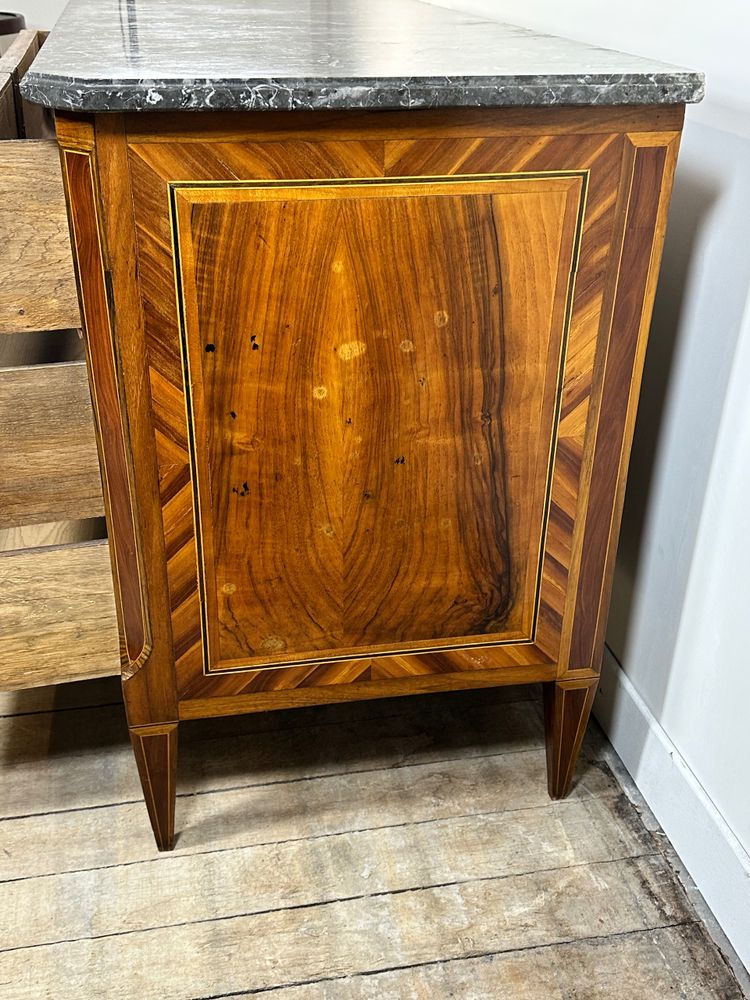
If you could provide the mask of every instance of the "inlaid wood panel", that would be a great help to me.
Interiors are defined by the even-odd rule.
[[[584,185],[582,176],[528,178],[286,187],[180,186],[175,190],[178,258],[186,347],[209,670],[278,661],[365,654],[431,643],[532,639],[535,615],[567,295]],[[515,520],[512,547],[506,511],[510,496],[525,516]],[[236,274],[229,294],[224,276]],[[523,363],[506,364],[506,352]]]
[[[130,738],[144,791],[146,803],[159,850],[172,850],[174,845],[174,824],[177,742],[177,723],[162,726],[130,727]]]
[[[583,530],[581,517],[593,463],[591,423],[597,416],[621,230],[614,225],[629,195],[632,140],[621,131],[604,129],[593,115],[588,133],[569,125],[534,134],[527,121],[512,129],[512,114],[506,128],[488,121],[485,137],[467,115],[465,136],[453,120],[443,129],[432,115],[389,128],[369,116],[359,140],[353,125],[257,132],[215,117],[198,131],[153,128],[130,139],[130,169],[161,493],[179,692],[195,706],[180,714],[201,714],[213,700],[244,696],[280,697],[286,689],[357,684],[362,696],[400,678],[486,678],[494,669],[565,672]],[[539,227],[519,210],[514,232],[545,232],[526,255],[534,266],[504,282],[496,319],[503,379],[494,387],[502,400],[497,442],[502,458],[493,488],[504,506],[505,532],[490,537],[496,599],[504,584],[510,597],[499,632],[472,634],[491,646],[427,652],[428,644],[443,644],[451,615],[460,615],[464,640],[479,603],[452,612],[438,587],[437,617],[420,604],[394,609],[433,634],[417,653],[400,639],[394,610],[368,624],[375,641],[354,629],[349,647],[337,607],[347,607],[341,540],[346,538],[347,492],[365,504],[360,470],[344,478],[340,466],[354,453],[347,401],[383,389],[372,373],[373,358],[394,374],[418,352],[401,352],[401,340],[374,337],[371,324],[357,315],[338,331],[320,321],[292,367],[293,338],[279,321],[290,303],[325,303],[338,317],[367,302],[368,280],[399,288],[386,304],[390,317],[403,314],[404,276],[375,245],[394,248],[385,218],[409,200],[389,197],[365,218],[337,179],[391,180],[406,192],[438,183],[488,184],[499,175],[546,175],[566,173],[586,178],[578,244],[565,281],[551,263],[555,211]],[[450,268],[459,276],[457,295],[476,308],[471,290],[491,280],[479,205],[486,198],[500,200],[499,219],[524,198],[483,194],[471,196],[483,274],[466,267],[469,209],[443,194],[453,213],[449,244],[434,234],[447,224],[429,210],[415,221],[417,239],[408,248],[431,241],[431,252],[405,275],[414,315],[421,315],[422,299],[435,300],[435,274]],[[388,430],[376,419],[364,442],[392,483],[409,468],[408,446],[426,448],[423,437],[458,416],[430,407],[426,423],[397,378],[391,395],[410,417],[396,407]],[[553,396],[556,428],[536,452],[528,444],[546,418],[537,411],[527,428],[507,415],[523,410],[510,400],[548,400],[547,385],[534,384],[534,363],[547,347],[543,377],[554,371],[550,358],[559,347],[538,297],[530,292],[547,274],[564,309],[564,366]],[[531,565],[528,541],[540,516],[528,488],[538,474],[544,445],[549,473],[537,604],[528,601],[521,550]],[[294,443],[283,435],[292,422],[314,443],[325,442],[329,463],[294,466]],[[478,337],[438,361],[454,371],[479,356],[482,337]],[[178,248],[186,352],[180,349],[173,245]],[[265,604],[257,599],[258,581],[284,578],[282,616],[266,584]],[[264,278],[282,266],[294,281],[277,281],[274,295],[258,296]],[[463,591],[474,563],[448,548]],[[332,347],[361,341],[366,349],[342,361]],[[372,561],[374,587],[393,567],[386,557]],[[312,623],[295,595],[304,586],[318,615]],[[297,403],[281,397],[273,382],[292,378]],[[251,530],[253,542],[244,553],[232,545],[232,536]],[[192,468],[187,406],[191,408],[198,443]],[[265,182],[287,182],[282,196],[270,200]],[[302,472],[318,507],[303,508]],[[650,133],[653,142],[668,147],[677,132]],[[284,420],[257,422],[273,402]],[[262,539],[275,533],[283,542],[276,556]],[[411,503],[420,481],[412,477],[401,499]],[[342,243],[335,235],[343,218],[352,237]],[[239,597],[229,569],[246,582]],[[179,233],[170,226],[170,189]],[[212,463],[221,452],[221,475],[212,477]],[[201,549],[195,535],[194,507],[203,536]],[[275,233],[271,248],[253,235]],[[249,409],[232,405],[238,395],[250,400]],[[278,665],[308,656],[321,662]],[[455,465],[440,482],[457,482]],[[299,260],[283,247],[294,238]],[[322,386],[331,392],[317,400],[311,393]],[[276,479],[291,467],[298,478]],[[509,267],[507,253],[499,255],[500,269]],[[329,237],[314,242],[310,228]],[[349,270],[332,270],[339,257]],[[557,242],[558,268],[565,256]]]

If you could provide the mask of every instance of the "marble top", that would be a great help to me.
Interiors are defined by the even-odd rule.
[[[547,35],[416,0],[95,0],[73,0],[63,13],[22,84],[25,98],[54,108],[83,111],[240,109],[257,110],[311,110],[318,109],[684,103],[702,99],[703,74],[650,60]]]

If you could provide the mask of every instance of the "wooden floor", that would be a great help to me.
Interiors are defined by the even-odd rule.
[[[662,849],[660,836],[649,833],[610,769],[601,737],[589,737],[571,798],[554,804],[546,796],[539,691],[528,688],[421,697],[182,724],[177,808],[178,844],[173,855],[158,855],[152,843],[114,680],[0,696],[0,998],[155,998],[217,998],[267,994],[275,1000],[404,1000],[434,998],[526,1000],[740,999],[744,994],[694,912]]]

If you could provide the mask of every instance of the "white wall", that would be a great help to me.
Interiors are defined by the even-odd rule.
[[[635,0],[618,5],[586,0],[438,0],[447,6],[689,66],[707,73],[707,100],[688,110],[636,432],[607,641],[623,667],[608,656],[595,712],[746,965],[750,965],[750,785],[747,766],[750,693],[750,653],[745,636],[750,606],[750,3],[731,0]]]
[[[718,127],[738,128],[750,136],[750,63],[748,48],[750,41],[750,5],[744,0],[716,0],[710,4],[702,0],[631,0],[627,3],[603,3],[599,0],[568,0],[564,4],[553,0],[433,0],[437,5],[474,13],[599,45],[682,65],[705,72],[708,80],[708,100],[690,111],[691,121],[703,121]]]
[[[590,0],[438,0],[443,5],[701,69],[707,73],[707,100],[688,110],[633,453],[608,639],[623,669],[609,657],[596,710],[615,745],[746,965],[750,965],[750,785],[747,765],[750,656],[744,634],[750,614],[750,148],[750,3],[742,0],[636,0],[616,5]],[[63,5],[62,0],[37,0],[21,5],[31,26],[50,27]]]
[[[32,0],[28,2],[24,0],[8,0],[7,4],[5,9],[13,10],[24,15],[27,23],[27,27],[43,30],[47,30],[51,28],[66,5],[67,0]],[[93,4],[98,0],[92,0]]]

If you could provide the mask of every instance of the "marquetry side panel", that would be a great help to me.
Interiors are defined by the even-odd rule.
[[[604,347],[610,332],[622,228],[618,221],[629,196],[633,141],[624,133],[627,123],[648,129],[649,115],[629,119],[623,112],[621,129],[613,121],[606,131],[593,115],[568,126],[534,134],[513,113],[505,130],[495,120],[484,136],[470,114],[464,136],[455,115],[444,129],[438,115],[408,116],[403,128],[366,125],[361,139],[348,124],[332,120],[331,127],[285,135],[285,129],[251,136],[241,115],[229,129],[226,118],[211,118],[202,134],[160,125],[129,138],[129,169],[136,212],[138,262],[167,565],[176,668],[181,697],[196,699],[339,685],[398,683],[400,679],[456,674],[477,678],[500,668],[545,671],[553,663],[560,674],[581,664],[582,646],[574,630],[575,595],[596,585],[591,565],[603,566],[602,543],[582,565],[585,526],[589,484],[597,488],[594,433],[601,411],[609,406],[610,394],[603,394],[609,355]],[[573,282],[556,443],[552,453],[553,471],[542,572],[544,583],[534,642],[416,656],[391,656],[204,676],[191,475],[182,369],[175,333],[179,325],[174,291],[171,232],[167,199],[168,181],[295,180],[359,177],[409,177],[557,171],[585,171],[588,179],[579,255]],[[652,133],[652,143],[665,146],[675,139],[680,118],[664,119],[665,132]],[[609,520],[603,548],[613,547]],[[622,481],[621,462],[615,470],[614,481]],[[591,626],[582,624],[580,635],[590,634]]]

